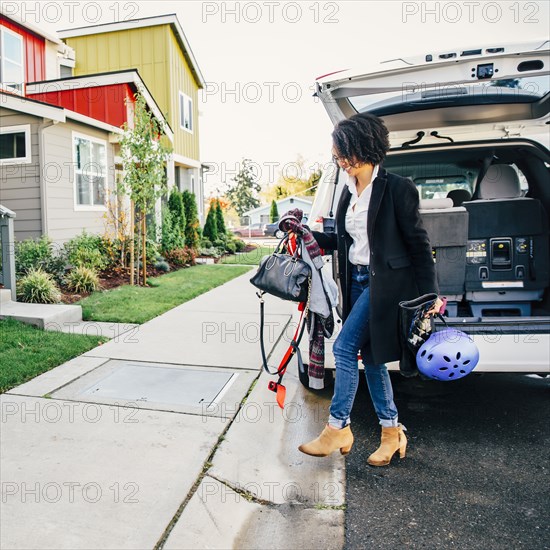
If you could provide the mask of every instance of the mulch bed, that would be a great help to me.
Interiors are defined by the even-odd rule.
[[[110,290],[126,284],[130,283],[130,268],[115,268],[102,272],[99,276],[101,290]],[[92,293],[76,293],[72,292],[65,287],[61,287],[61,303],[68,304],[73,304],[90,295]],[[158,270],[151,266],[147,267],[147,277],[156,277],[165,274],[165,272]],[[256,245],[247,243],[246,247],[242,252],[247,253],[257,249]],[[171,272],[180,269],[185,269],[170,264]],[[217,264],[221,258],[214,259]],[[4,285],[0,284],[0,288],[4,288]]]
[[[99,278],[101,290],[110,290],[120,286],[130,284],[130,268],[114,268],[100,273]],[[72,292],[66,288],[62,287],[61,290],[61,302],[67,304],[73,304],[90,295],[92,293],[76,293]],[[151,266],[147,267],[147,278],[156,277],[165,274],[166,272],[158,270]],[[184,268],[177,268],[171,265],[171,271]]]

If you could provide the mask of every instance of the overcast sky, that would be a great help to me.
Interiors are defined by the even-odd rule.
[[[381,1],[317,2],[196,2],[192,1],[168,2],[78,2],[61,0],[56,2],[2,2],[18,6],[20,15],[50,31],[127,19],[176,13],[207,83],[208,89],[199,97],[201,160],[214,165],[217,173],[208,177],[206,183],[207,194],[229,181],[243,158],[250,158],[259,164],[261,184],[273,183],[285,163],[291,163],[301,154],[309,167],[330,159],[330,139],[331,125],[322,105],[312,97],[314,80],[318,76],[340,69],[359,67],[377,61],[450,49],[502,44],[549,38],[549,2],[516,1],[422,2]]]

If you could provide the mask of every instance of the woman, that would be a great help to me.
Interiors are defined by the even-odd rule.
[[[439,294],[429,239],[419,217],[419,197],[415,186],[411,180],[386,172],[381,165],[389,148],[388,131],[381,119],[368,114],[358,114],[337,124],[333,133],[333,158],[348,175],[347,187],[343,190],[336,213],[336,233],[312,232],[320,247],[326,250],[337,250],[337,277],[342,296],[343,326],[333,346],[336,366],[335,386],[327,425],[318,438],[299,447],[302,452],[314,456],[326,456],[338,449],[346,455],[352,447],[353,437],[350,427],[350,415],[358,385],[359,376],[357,354],[360,350],[371,398],[382,429],[381,445],[367,460],[373,466],[387,466],[397,449],[404,458],[407,444],[403,426],[399,423],[390,378],[384,363],[400,359],[401,353],[398,332],[398,303],[429,293]],[[438,298],[429,313],[434,315],[444,303]]]

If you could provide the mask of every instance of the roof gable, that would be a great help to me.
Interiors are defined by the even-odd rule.
[[[63,39],[128,30],[134,30],[146,27],[168,25],[176,36],[177,42],[199,88],[204,88],[205,81],[176,14],[163,15],[138,19],[133,19],[120,22],[108,23],[70,29],[66,29],[58,31],[59,37]]]

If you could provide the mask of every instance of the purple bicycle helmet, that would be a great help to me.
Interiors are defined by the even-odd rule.
[[[479,362],[479,350],[471,337],[463,332],[450,327],[432,334],[424,344],[419,348],[416,358],[418,368],[420,372],[429,378],[442,381],[450,381],[462,378],[471,372]]]

